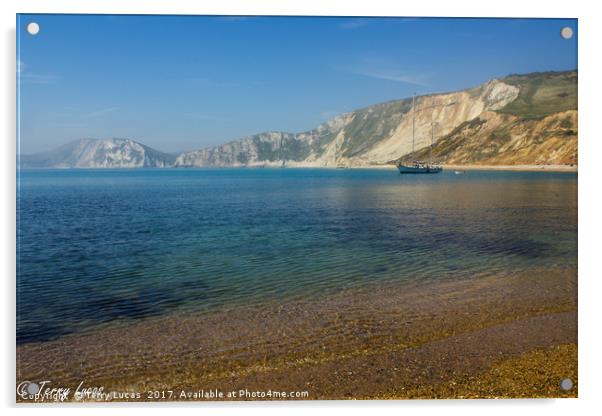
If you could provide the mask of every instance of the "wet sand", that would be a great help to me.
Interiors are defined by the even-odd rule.
[[[146,391],[173,390],[178,400],[179,393],[215,389],[222,391],[307,391],[307,399],[346,399],[444,397],[576,397],[576,387],[567,392],[558,388],[560,373],[576,380],[577,307],[576,302],[577,271],[571,268],[537,269],[504,276],[480,276],[469,279],[400,284],[349,290],[309,300],[303,299],[204,313],[181,312],[162,317],[107,325],[85,333],[67,335],[50,342],[24,344],[17,347],[17,383],[23,380],[51,380],[53,384],[75,387],[83,380],[88,386],[103,386],[106,391],[141,392],[141,400],[147,400]]]

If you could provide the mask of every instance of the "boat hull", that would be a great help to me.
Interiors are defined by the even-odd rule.
[[[400,174],[433,174],[438,173],[442,171],[442,167],[423,167],[407,166],[399,165],[398,168]]]

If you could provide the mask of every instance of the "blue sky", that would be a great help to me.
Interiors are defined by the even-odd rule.
[[[294,132],[308,130],[337,114],[380,102],[419,94],[464,89],[507,74],[552,70],[568,70],[577,68],[577,39],[565,40],[559,35],[561,27],[570,26],[577,33],[577,20],[532,19],[350,18],[154,16],[67,15],[19,15],[17,24],[21,151],[27,153],[47,150],[79,138],[129,137],[162,151],[176,152],[216,145],[250,134],[273,130]],[[40,24],[40,33],[35,36],[28,35],[24,29],[31,20]]]

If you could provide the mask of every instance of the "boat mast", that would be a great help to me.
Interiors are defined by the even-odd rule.
[[[431,121],[431,125],[432,129],[430,149],[429,164],[432,164],[432,151],[434,140],[434,130],[436,123],[437,122]]]
[[[413,118],[412,123],[413,121],[412,128],[412,153],[414,158],[415,156],[415,108],[415,101],[416,93],[414,92],[412,100],[412,112]]]

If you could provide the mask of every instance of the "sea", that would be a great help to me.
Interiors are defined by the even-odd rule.
[[[273,302],[295,302],[378,285],[414,285],[446,279],[478,279],[482,276],[506,275],[527,270],[548,270],[577,267],[577,174],[561,172],[470,171],[460,174],[450,171],[429,175],[399,175],[395,169],[322,169],[262,168],[215,169],[84,169],[18,170],[17,177],[17,344],[50,341],[69,334],[176,313],[201,313]]]

